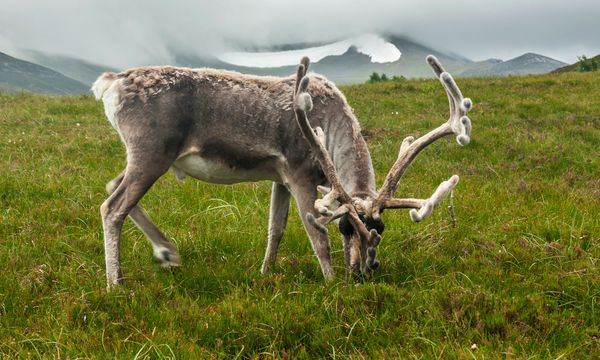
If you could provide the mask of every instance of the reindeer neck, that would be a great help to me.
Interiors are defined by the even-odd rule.
[[[366,143],[360,131],[360,126],[348,107],[344,107],[343,115],[330,118],[326,125],[327,148],[331,157],[342,186],[350,196],[364,197],[368,196],[372,197],[376,195],[374,171],[369,151]]]

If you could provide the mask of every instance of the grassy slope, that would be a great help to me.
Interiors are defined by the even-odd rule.
[[[600,74],[567,74],[563,75],[494,79],[459,79],[459,86],[474,100],[472,144],[462,149],[451,139],[438,142],[419,156],[400,185],[398,196],[428,196],[440,181],[457,172],[462,177],[454,196],[459,227],[451,228],[445,206],[421,224],[412,224],[405,211],[386,211],[387,229],[378,253],[383,265],[374,282],[358,283],[340,278],[332,283],[324,283],[295,210],[292,214],[274,273],[264,277],[258,275],[265,244],[270,183],[215,186],[188,180],[178,184],[172,174],[162,178],[142,202],[163,230],[177,242],[185,266],[172,273],[152,262],[150,246],[129,221],[125,227],[122,247],[126,286],[111,294],[105,293],[102,234],[98,208],[105,196],[103,187],[124,165],[123,149],[103,115],[101,105],[88,97],[66,98],[0,94],[0,355],[27,357],[165,357],[258,356],[262,354],[301,357],[470,357],[503,358],[509,355],[577,358],[600,355],[599,324],[600,275],[596,267],[600,252],[600,96]],[[443,121],[448,106],[439,82],[428,80],[354,86],[343,89],[367,133],[379,182],[395,158],[400,141],[408,134],[420,134]],[[341,275],[343,263],[338,236],[333,237],[335,263]]]

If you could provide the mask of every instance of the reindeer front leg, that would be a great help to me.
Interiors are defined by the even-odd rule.
[[[268,242],[264,259],[261,270],[261,274],[266,274],[275,262],[280,242],[284,233],[286,226],[288,217],[290,201],[290,193],[285,186],[274,182],[272,188],[269,219]]]
[[[290,189],[296,201],[297,207],[302,219],[304,227],[310,239],[314,251],[318,259],[323,275],[326,280],[332,280],[334,277],[334,272],[331,263],[331,252],[329,240],[326,232],[322,232],[316,227],[312,225],[305,214],[309,214],[318,215],[314,208],[314,203],[317,198],[316,183],[307,182],[300,184],[290,184]]]

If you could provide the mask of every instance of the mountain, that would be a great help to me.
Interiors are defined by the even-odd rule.
[[[402,54],[400,58],[396,61],[385,63],[374,63],[369,56],[353,46],[341,55],[330,55],[312,64],[312,70],[321,73],[338,84],[365,82],[373,72],[385,73],[388,77],[395,76],[403,76],[409,78],[433,77],[433,73],[425,61],[426,55],[433,54],[441,61],[446,70],[457,76],[467,77],[482,76],[500,76],[538,74],[548,73],[567,64],[561,62],[539,54],[528,53],[507,61],[492,58],[484,61],[473,61],[463,56],[454,53],[437,50],[419,43],[406,37],[391,35],[381,37],[399,49]],[[207,61],[197,60],[180,65],[201,65],[229,69],[259,75],[288,75],[294,73],[295,66],[286,66],[275,68],[257,68],[234,65],[221,60]],[[289,50],[299,50],[298,46],[280,46],[279,48]],[[276,48],[262,49],[265,53],[277,51]]]
[[[474,61],[453,54],[441,52],[425,46],[404,37],[390,36],[386,39],[399,49],[402,55],[399,60],[387,63],[373,63],[368,55],[358,52],[356,48],[352,47],[343,55],[327,57],[312,65],[313,70],[323,74],[335,82],[343,84],[362,82],[366,81],[373,72],[385,73],[388,77],[397,76],[403,76],[409,78],[422,78],[433,77],[433,72],[425,60],[427,55],[432,54],[437,57],[448,71],[453,72],[470,66]]]
[[[399,75],[409,78],[424,77],[434,77],[433,72],[425,60],[426,56],[431,54],[437,57],[444,66],[447,71],[454,73],[471,65],[473,61],[461,56],[436,50],[405,37],[395,36],[391,35],[386,38],[401,51],[402,55],[398,61],[392,63],[382,64],[378,67],[380,71],[386,73],[388,76]]]
[[[403,37],[389,36],[385,39],[398,48],[402,54],[399,60],[388,63],[373,63],[368,55],[358,51],[356,47],[352,46],[344,53],[340,55],[331,55],[311,64],[311,69],[324,75],[338,84],[358,83],[366,81],[371,73],[375,71],[385,73],[389,76],[403,76],[408,78],[425,77],[432,77],[433,73],[425,61],[426,55],[435,54],[449,71],[463,70],[474,62],[458,55],[440,52]],[[257,75],[287,76],[296,72],[296,65],[263,68],[234,65],[218,59],[202,58],[189,54],[177,53],[174,57],[176,66],[207,67],[219,68]],[[300,45],[281,45],[276,48],[262,49],[266,52],[273,52],[279,49],[298,50]]]
[[[89,86],[68,77],[60,73],[50,69],[27,61],[21,60],[0,52],[0,90],[13,91],[27,91],[39,93],[68,95],[73,94],[80,94],[89,92]]]
[[[67,56],[55,55],[51,55],[34,50],[24,50],[24,55],[25,59],[59,72],[90,87],[98,77],[101,74],[107,71],[116,71],[116,69],[101,65],[96,64],[79,59]]]
[[[580,71],[579,70],[579,62],[576,62],[576,63],[559,68],[551,72],[555,73],[574,72]],[[600,64],[600,54],[596,56],[591,58],[587,58],[589,59],[587,60],[594,61],[599,64]]]
[[[518,75],[539,74],[548,73],[567,64],[557,60],[541,55],[533,53],[527,53],[511,60],[499,62],[495,60],[491,62],[486,67],[484,63],[477,67],[467,68],[458,75],[467,77],[480,76],[501,76]]]
[[[459,74],[459,76],[465,76],[462,74],[468,71],[471,72],[480,71],[487,68],[491,67],[504,62],[502,59],[491,58],[486,60],[467,63],[461,66],[454,70],[454,75]]]
[[[373,69],[378,68],[381,64],[372,63],[369,56],[361,53],[354,47],[350,47],[344,54],[337,56],[328,56],[311,65],[312,70],[316,72],[324,75],[329,79],[338,84],[344,84],[364,82],[374,70]]]

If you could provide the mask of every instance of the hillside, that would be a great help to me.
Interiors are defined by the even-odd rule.
[[[431,78],[433,74],[425,62],[425,58],[429,53],[437,56],[445,65],[446,69],[459,77],[498,76],[535,74],[547,73],[566,64],[539,54],[528,53],[507,61],[496,59],[490,59],[476,62],[461,56],[428,47],[406,37],[388,35],[383,37],[399,49],[402,54],[399,60],[387,63],[373,63],[368,55],[359,52],[355,47],[351,47],[344,53],[340,55],[331,55],[313,63],[312,69],[324,75],[338,84],[349,84],[366,82],[372,72],[384,73],[390,76],[403,76],[407,78]],[[202,67],[204,66],[232,70],[250,74],[284,76],[294,73],[295,66],[285,66],[273,68],[265,67],[251,67],[235,65],[216,59],[200,58],[190,54],[179,53],[175,57],[175,63],[181,66]],[[264,52],[269,52],[281,50],[298,50],[299,44],[270,48],[260,48]]]
[[[0,352],[7,359],[30,358],[265,358],[318,359],[322,358],[461,359],[577,359],[600,358],[600,269],[600,180],[600,96],[600,73],[457,79],[462,92],[473,99],[471,144],[461,148],[453,138],[442,139],[422,152],[405,174],[396,193],[397,197],[425,197],[453,173],[462,177],[453,194],[457,225],[452,227],[445,200],[423,223],[412,223],[406,210],[388,210],[382,215],[387,226],[377,253],[382,265],[373,280],[357,280],[343,277],[343,252],[337,227],[330,226],[333,261],[338,278],[326,284],[294,205],[273,273],[261,277],[259,271],[266,244],[271,184],[267,182],[222,186],[187,180],[180,182],[170,173],[160,179],[141,202],[161,229],[177,244],[184,265],[169,272],[153,262],[149,243],[128,219],[124,225],[121,253],[126,284],[112,294],[105,291],[104,252],[99,207],[106,197],[104,186],[124,168],[125,154],[119,138],[105,118],[101,104],[88,97],[63,97],[0,93],[0,151],[6,161],[0,161]],[[445,121],[449,105],[439,81],[430,79],[355,85],[341,88],[359,120],[371,152],[378,185],[382,183],[406,135],[421,135]]]
[[[67,56],[53,55],[46,54],[42,52],[31,50],[25,51],[26,59],[38,64],[47,67],[84,84],[90,88],[99,75],[107,71],[118,71],[116,69],[106,66],[96,64],[79,59]]]
[[[62,95],[73,94],[89,93],[89,87],[60,73],[50,69],[27,61],[21,60],[0,52],[0,90],[11,91],[28,91],[36,93],[58,94]]]

